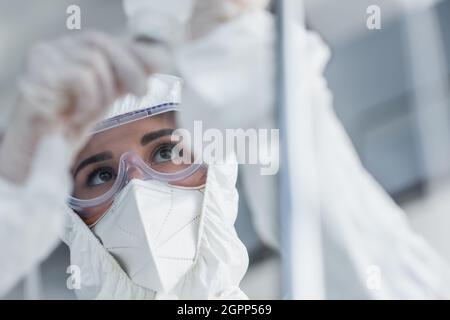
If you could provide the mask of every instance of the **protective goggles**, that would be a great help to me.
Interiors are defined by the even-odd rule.
[[[192,162],[174,161],[173,149],[175,144],[167,136],[153,135],[151,143],[141,145],[137,148],[125,151],[118,157],[104,155],[99,164],[89,170],[85,169],[88,173],[83,173],[83,177],[75,180],[73,193],[68,200],[68,205],[83,217],[89,217],[89,209],[99,207],[113,202],[116,195],[133,179],[149,180],[153,179],[173,186],[187,188],[199,188],[204,185],[207,168],[202,164],[196,163],[192,157]],[[156,106],[109,119],[96,126],[93,134],[101,134],[106,137],[118,127],[151,117],[155,117],[152,121],[157,120],[156,116],[171,111],[178,111],[177,104],[171,103]],[[111,134],[111,140],[119,134],[116,130],[115,135]],[[124,132],[128,132],[127,127],[121,127]],[[187,149],[183,148],[184,153]]]

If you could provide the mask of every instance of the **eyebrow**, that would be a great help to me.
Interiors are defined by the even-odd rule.
[[[109,151],[104,151],[106,152],[99,153],[89,157],[82,161],[76,168],[73,175],[75,178],[79,171],[88,165],[94,163],[112,159],[113,157],[112,153]]]
[[[161,129],[156,131],[150,132],[144,135],[141,139],[141,145],[143,146],[151,142],[152,141],[164,136],[171,135],[176,130],[171,128],[167,128],[165,129]]]
[[[114,157],[110,151],[104,151],[106,152],[99,153],[89,157],[82,161],[76,168],[74,172],[73,176],[76,177],[79,171],[85,167],[93,163],[99,162],[112,159]],[[162,129],[155,131],[150,132],[144,135],[141,139],[141,145],[143,146],[159,138],[165,136],[170,135],[176,130],[171,128],[165,128],[167,129]]]

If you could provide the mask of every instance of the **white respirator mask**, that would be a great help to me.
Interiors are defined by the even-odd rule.
[[[83,222],[78,214],[67,207],[66,227],[61,237],[70,248],[71,265],[76,266],[76,273],[71,277],[77,280],[74,286],[76,295],[81,299],[243,299],[247,296],[239,289],[239,284],[248,266],[248,255],[234,228],[234,223],[237,213],[238,195],[235,186],[237,171],[237,163],[209,166],[205,188],[188,188],[176,187],[154,180],[140,180],[132,179],[116,196],[113,204],[97,222],[89,227]]]
[[[99,220],[89,227],[99,239],[107,251],[112,255],[134,283],[157,292],[169,293],[194,263],[197,255],[199,235],[199,225],[203,199],[203,187],[189,188],[173,187],[155,180],[144,180],[132,179],[119,194],[112,205]]]

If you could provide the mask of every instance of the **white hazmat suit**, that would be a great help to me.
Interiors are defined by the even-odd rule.
[[[203,194],[198,222],[198,236],[197,253],[192,265],[187,270],[176,259],[184,259],[182,251],[189,251],[189,236],[185,237],[186,243],[181,242],[171,246],[156,246],[154,237],[150,236],[158,224],[158,216],[164,216],[169,208],[163,224],[168,229],[176,230],[182,220],[189,203],[176,202],[175,194],[192,191],[174,190],[170,197],[164,197],[157,193],[171,191],[169,186],[160,187],[152,186],[145,190],[146,182],[131,182],[116,197],[111,212],[107,211],[103,217],[90,228],[69,207],[65,211],[67,215],[66,226],[62,236],[64,242],[70,247],[71,265],[78,266],[81,278],[74,282],[80,283],[75,292],[80,299],[247,299],[246,295],[240,290],[239,285],[247,269],[248,257],[246,249],[237,236],[234,226],[238,207],[238,194],[235,186],[237,177],[237,162],[231,154],[224,164],[209,166]],[[181,83],[179,78],[166,75],[157,74],[150,77],[148,83],[148,94],[140,99],[130,94],[115,102],[107,114],[107,119],[161,104],[180,101]],[[149,275],[161,275],[160,280],[143,279],[129,280],[137,274],[128,275],[107,249],[118,249],[116,256],[122,257],[125,266],[133,263],[130,253],[119,250],[123,247],[140,245],[133,241],[141,232],[139,227],[133,227],[138,210],[143,216],[141,224],[146,225],[145,221],[151,221],[146,228],[149,248],[154,248],[155,263],[145,263]],[[135,188],[139,192],[134,194],[135,199],[128,198],[125,202],[131,205],[125,211],[121,210],[123,195],[132,194]],[[141,283],[160,282],[164,284],[176,284],[161,287],[171,287],[167,292]],[[123,233],[115,233],[113,228],[117,222],[122,224],[118,228],[132,235],[126,238]],[[176,271],[171,274],[170,270],[176,270],[177,262],[183,270],[176,281],[172,279],[177,277]],[[117,218],[109,215],[117,215],[118,210],[122,216]],[[160,257],[169,257],[172,259],[161,261]],[[150,193],[153,195],[145,200],[145,196]],[[169,236],[170,240],[178,233]],[[114,208],[117,200],[118,208]],[[181,105],[180,113],[184,112]],[[154,212],[160,209],[164,212]],[[102,244],[98,239],[104,239]],[[144,200],[135,201],[140,198]]]
[[[299,25],[294,25],[288,39],[291,45],[289,65],[291,75],[289,103],[293,106],[288,121],[295,132],[288,132],[288,154],[294,170],[290,170],[293,216],[292,232],[294,253],[292,267],[293,297],[352,298],[450,298],[450,268],[428,244],[412,230],[403,212],[363,168],[342,126],[332,108],[332,97],[322,73],[329,57],[329,50],[318,36]],[[185,80],[184,106],[189,110],[182,115],[187,125],[196,119],[203,120],[204,128],[270,128],[275,125],[274,28],[274,17],[260,6],[243,6],[229,15],[225,3],[258,3],[258,1],[215,1],[217,11],[207,9],[215,6],[208,1],[151,1],[125,0],[125,10],[128,14],[131,29],[166,42],[172,45],[175,69]],[[266,243],[278,246],[278,208],[276,204],[276,179],[272,176],[261,176],[258,167],[247,166],[242,170],[244,193],[250,204],[257,232]],[[319,230],[320,246],[305,250],[309,244],[304,231],[309,229]],[[171,33],[160,29],[167,25],[193,31],[173,39]],[[201,20],[203,33],[195,32],[196,11],[211,15]],[[158,16],[157,30],[153,24],[135,26],[135,13],[140,11],[141,21],[153,21]],[[311,261],[309,251],[317,249],[316,261]],[[308,278],[314,278],[317,288],[308,287]],[[312,225],[298,226],[299,216]],[[312,277],[312,273],[319,273],[320,278]],[[372,286],[374,272],[377,284]],[[318,219],[308,219],[318,214]]]

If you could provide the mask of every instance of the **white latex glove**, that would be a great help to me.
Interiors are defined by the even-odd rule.
[[[268,4],[269,0],[167,0],[163,1],[157,0],[124,0],[124,10],[127,16],[129,28],[132,34],[136,35],[149,37],[167,44],[172,47],[177,46],[185,40],[194,39],[199,37],[211,31],[221,24],[237,17],[245,13],[263,9]]]
[[[190,37],[194,39],[202,36],[213,30],[218,26],[224,23],[234,19],[244,14],[264,9],[270,0],[196,0],[192,13],[190,23]]]
[[[60,130],[73,147],[73,154],[85,141],[86,133],[93,124],[100,119],[107,106],[122,94],[129,92],[138,95],[145,95],[147,75],[152,69],[149,56],[145,56],[145,62],[139,47],[116,42],[109,36],[99,33],[88,33],[72,37],[68,37],[52,42],[39,44],[31,50],[26,67],[25,75],[20,79],[18,101],[0,149],[0,176],[14,182],[23,182],[27,177],[38,143],[45,134]],[[160,63],[161,58],[155,60]]]

